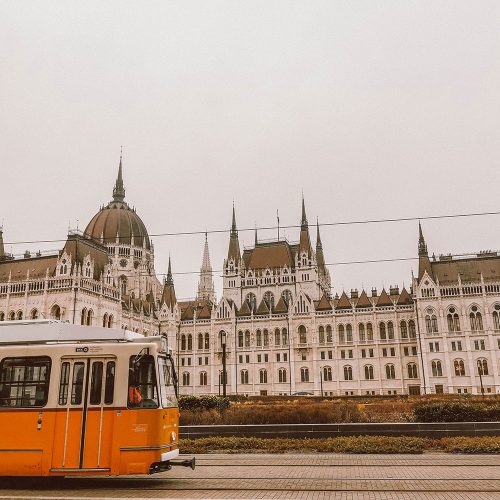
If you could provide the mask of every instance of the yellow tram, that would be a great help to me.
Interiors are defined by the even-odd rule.
[[[178,460],[179,413],[176,394],[176,375],[172,356],[167,347],[166,336],[146,337],[129,331],[74,325],[59,321],[36,320],[0,322],[0,476],[120,475],[125,474],[149,474],[170,469],[173,464],[194,467],[194,460]]]

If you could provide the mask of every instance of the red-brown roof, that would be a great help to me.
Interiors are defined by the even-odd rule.
[[[290,268],[294,267],[294,260],[293,247],[286,241],[278,241],[270,243],[259,243],[252,249],[245,250],[243,254],[243,260],[247,269],[282,268],[286,266]]]

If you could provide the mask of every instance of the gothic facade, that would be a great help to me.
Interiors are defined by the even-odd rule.
[[[0,321],[51,318],[112,328],[125,328],[148,335],[165,333],[176,355],[181,394],[216,394],[222,392],[222,338],[226,343],[226,386],[228,394],[264,395],[268,394],[361,395],[439,393],[500,393],[500,255],[492,252],[457,258],[451,256],[429,257],[420,224],[418,245],[419,269],[409,290],[395,286],[387,290],[353,291],[331,297],[331,278],[324,259],[319,223],[316,227],[316,245],[312,245],[304,200],[298,241],[259,241],[256,230],[254,246],[240,250],[234,206],[227,255],[223,265],[223,296],[216,298],[207,237],[205,241],[197,295],[193,300],[177,300],[170,262],[166,279],[161,282],[154,271],[154,248],[142,220],[125,200],[121,158],[112,201],[100,209],[83,232],[69,232],[64,248],[55,255],[27,254],[17,259],[5,252],[0,230]]]

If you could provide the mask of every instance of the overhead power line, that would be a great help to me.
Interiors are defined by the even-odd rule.
[[[373,224],[401,222],[459,218],[485,216],[500,215],[500,211],[494,211],[492,212],[462,213],[413,217],[390,218],[342,221],[319,223],[319,227],[345,226],[352,225]],[[186,231],[157,233],[149,234],[149,237],[171,237],[230,233],[232,229],[214,229],[212,230],[206,230]],[[4,245],[37,244],[38,243],[56,243],[65,242],[66,238],[64,239],[30,240],[23,241],[5,242]],[[263,227],[240,228],[237,232],[253,232],[256,230],[276,230],[279,226],[261,226]],[[301,228],[300,224],[280,226],[280,229],[286,229]]]

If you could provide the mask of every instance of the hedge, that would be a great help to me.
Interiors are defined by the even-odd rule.
[[[447,402],[437,402],[420,404],[415,406],[414,411],[415,421],[420,422],[477,422],[496,421],[500,420],[500,403],[494,401],[482,403],[482,402],[453,401]]]
[[[230,402],[228,398],[217,396],[181,396],[179,399],[179,410],[186,410],[196,411],[205,410],[214,410],[222,411],[226,409],[230,406]]]

